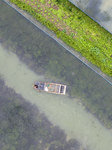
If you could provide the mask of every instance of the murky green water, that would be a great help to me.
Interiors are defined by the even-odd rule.
[[[97,114],[97,117],[100,117],[100,121],[103,120],[106,125],[110,124],[111,128],[111,109],[112,103],[111,101],[112,97],[111,93],[112,89],[111,85],[89,68],[68,52],[61,46],[57,42],[52,39],[11,8],[5,3],[0,1],[0,61],[0,77],[2,77],[5,82],[6,86],[13,88],[15,92],[20,94],[25,99],[38,107],[40,111],[44,112],[48,118],[54,125],[58,125],[67,135],[68,139],[73,138],[77,139],[79,142],[83,143],[83,147],[88,148],[88,147],[92,150],[104,150],[106,149],[111,150],[112,144],[112,131],[105,129],[105,127],[98,122],[98,120],[85,110],[81,103],[82,101],[88,107],[93,114]],[[45,80],[61,82],[67,84],[67,92],[66,96],[54,95],[35,91],[32,87],[32,85],[36,80],[39,81],[47,81]],[[14,53],[18,55],[20,59],[24,61],[27,65],[27,66],[21,61],[18,58]],[[74,97],[76,98],[70,98],[70,96]],[[46,75],[47,79],[44,79]],[[81,101],[78,99],[81,98]],[[12,51],[15,53],[10,52]]]
[[[111,150],[112,144],[112,131],[110,131],[104,128],[90,113],[86,112],[84,108],[81,104],[76,101],[78,100],[74,101],[66,96],[54,95],[35,91],[32,87],[32,83],[33,84],[35,80],[45,80],[43,76],[38,76],[38,75],[34,73],[18,59],[16,55],[10,52],[6,52],[2,46],[0,46],[0,74],[5,82],[5,84],[9,87],[14,88],[15,92],[20,94],[27,100],[33,104],[35,104],[41,111],[45,113],[45,114],[52,123],[59,126],[60,128],[64,130],[68,137],[69,138],[75,138],[82,142],[84,147],[92,147],[89,149],[96,150],[104,150],[106,149]]]
[[[93,0],[95,1],[91,0],[68,0],[70,1],[74,4],[80,9],[86,13],[86,14],[92,18],[101,25],[107,30],[111,33],[112,33],[112,1],[108,0]]]

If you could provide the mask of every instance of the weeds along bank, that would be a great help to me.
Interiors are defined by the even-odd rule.
[[[8,6],[4,9],[2,5],[0,5],[0,21],[1,19],[0,26],[1,30],[0,31],[0,41],[3,47],[15,53],[19,56],[20,60],[21,60],[26,63],[28,67],[38,74],[43,75],[47,78],[48,78],[53,81],[55,80],[56,82],[65,83],[67,86],[67,92],[71,97],[75,97],[79,99],[81,99],[82,102],[90,112],[96,116],[106,127],[111,128],[112,128],[112,110],[111,112],[112,104],[112,86],[109,84],[83,63],[77,59],[63,48],[63,47],[43,32],[42,32],[36,27],[26,19],[23,17],[17,12],[13,9],[7,5],[5,6]],[[0,55],[1,57],[2,58],[2,55]],[[2,60],[0,61],[3,62]]]
[[[110,76],[112,76],[112,35],[107,31],[91,19],[72,4],[68,1],[64,0],[47,0],[49,1],[41,0],[10,0],[11,3],[15,3],[18,7],[28,12],[29,13],[36,19],[46,26],[55,33],[57,37],[61,39],[66,43],[77,51],[81,53],[85,58],[95,65],[99,67],[102,71]]]

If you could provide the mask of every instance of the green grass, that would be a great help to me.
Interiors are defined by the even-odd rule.
[[[19,56],[23,62],[27,64],[28,68],[40,75],[44,75],[46,79],[52,80],[54,82],[58,82],[63,83],[67,85],[67,92],[70,96],[81,100],[81,101],[88,110],[98,118],[107,128],[112,128],[112,110],[111,112],[112,104],[112,86],[109,84],[102,78],[72,55],[65,51],[65,49],[53,40],[46,35],[41,32],[37,29],[30,23],[28,25],[28,21],[18,14],[12,9],[8,7],[4,11],[0,9],[2,13],[1,14],[1,25],[0,36],[2,40],[2,46],[6,49],[15,53]],[[51,27],[61,34],[68,36],[63,32],[59,32],[58,28],[57,28],[46,19],[37,13],[32,11],[30,12],[40,19],[41,17],[41,21]],[[90,50],[93,51],[93,54],[96,50],[99,55],[99,49],[95,48]],[[81,38],[82,42],[85,39]],[[72,29],[71,32],[72,34]],[[74,100],[76,99],[71,99]]]
[[[94,21],[86,15],[76,7],[69,2],[70,1],[60,0],[56,1],[56,0],[49,0],[50,8],[47,6],[47,2],[43,0],[37,0],[37,5],[36,3],[37,8],[35,9],[32,7],[35,5],[35,1],[28,0],[30,4],[31,5],[27,4],[27,0],[24,3],[20,0],[10,0],[11,2],[16,4],[19,7],[24,10],[25,10],[47,27],[51,30],[55,32],[58,38],[60,38],[66,43],[77,51],[79,52],[88,60],[93,64],[99,67],[102,71],[110,76],[112,76],[112,35]],[[63,25],[63,24],[67,24],[65,26],[69,28],[67,30]],[[55,9],[54,6],[57,6],[58,9]],[[61,31],[58,29],[63,28]],[[54,18],[54,22],[52,22],[53,20]],[[74,33],[74,36],[70,36],[73,35]],[[69,30],[70,28],[71,32]],[[40,6],[42,7],[37,7]]]

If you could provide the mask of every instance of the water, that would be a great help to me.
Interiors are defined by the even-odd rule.
[[[92,150],[104,150],[106,149],[111,150],[112,144],[112,131],[104,128],[90,113],[86,112],[83,106],[79,103],[77,99],[74,101],[67,96],[54,95],[35,91],[32,87],[32,84],[37,80],[45,80],[44,76],[39,76],[33,72],[24,64],[20,61],[16,55],[11,52],[7,52],[1,45],[0,48],[0,75],[3,79],[5,81],[5,85],[15,90],[15,92],[21,94],[21,96],[25,98],[25,99],[38,107],[39,107],[40,111],[44,112],[45,114],[48,118],[54,125],[58,125],[60,128],[64,130],[68,137],[68,139],[71,138],[75,138],[82,142],[83,143],[83,147],[87,148],[88,147]]]
[[[89,16],[92,18],[107,30],[111,33],[112,33],[112,1],[108,0],[93,0],[95,1],[91,0],[69,0],[83,11]]]
[[[37,92],[32,88],[32,84],[37,80],[42,81],[47,81],[44,77],[46,74],[46,72],[51,75],[49,79],[51,81],[54,76],[56,80],[60,82],[63,81],[63,83],[67,84],[67,91],[71,92],[77,97],[88,98],[88,102],[90,105],[91,110],[95,105],[98,110],[102,108],[107,112],[103,115],[109,114],[107,110],[111,109],[111,102],[112,95],[111,93],[112,87],[102,78],[64,49],[64,48],[37,28],[27,20],[11,8],[3,2],[3,5],[0,4],[1,8],[0,23],[0,42],[3,44],[0,47],[0,75],[3,79],[8,87],[11,87],[17,93],[18,93],[28,101],[37,106],[48,118],[53,124],[58,126],[65,131],[68,139],[75,138],[82,142],[84,148],[90,147],[95,150],[102,150],[106,149],[110,150],[112,146],[111,142],[112,140],[112,134],[111,130],[105,129],[91,114],[86,111],[79,101],[79,99],[72,99],[68,97],[68,93],[64,96],[50,94]],[[17,56],[13,53],[11,51],[15,52],[26,64],[27,60],[27,67],[23,62],[19,60]],[[3,47],[4,44],[8,52]],[[110,104],[108,108],[107,107],[107,103]],[[62,79],[63,75],[65,80]],[[37,74],[32,71],[34,70]],[[40,77],[40,72],[42,72]],[[32,68],[32,70],[29,69]]]

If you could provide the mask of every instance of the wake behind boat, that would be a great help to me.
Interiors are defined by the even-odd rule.
[[[50,93],[57,94],[65,95],[66,91],[66,85],[56,83],[44,82],[34,82],[36,83],[32,86],[38,91],[42,91]]]

